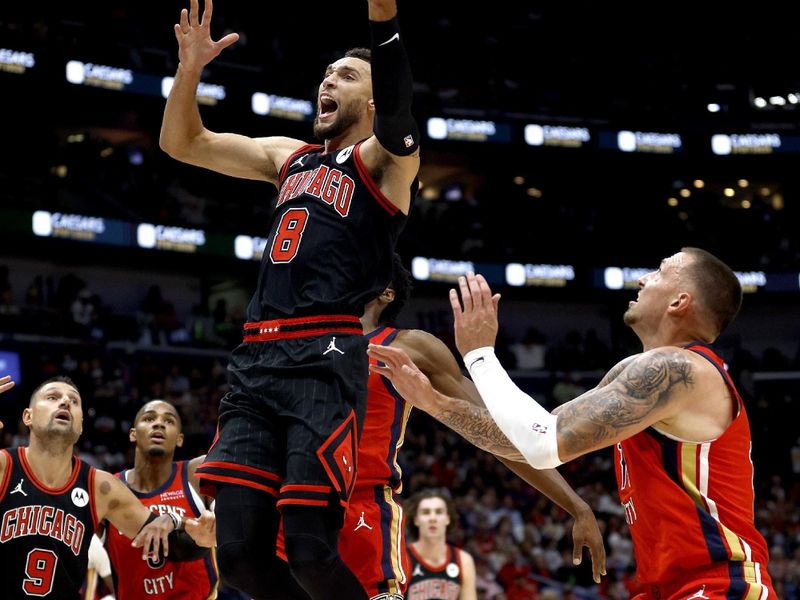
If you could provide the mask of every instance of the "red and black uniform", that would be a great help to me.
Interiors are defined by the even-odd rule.
[[[87,570],[89,545],[97,524],[94,491],[95,469],[77,458],[73,457],[73,470],[66,484],[58,489],[50,488],[37,480],[26,460],[26,447],[1,451],[7,458],[5,475],[0,485],[0,580],[2,584],[2,598],[11,600],[37,598],[60,600],[79,600],[81,587]]]
[[[346,505],[356,476],[356,445],[365,413],[367,369],[366,343],[359,320],[365,304],[382,292],[390,281],[393,248],[407,217],[382,195],[360,159],[360,143],[325,154],[321,146],[305,145],[290,156],[281,169],[277,204],[264,253],[257,290],[250,303],[243,344],[233,351],[228,369],[232,389],[220,403],[218,435],[197,475],[205,485],[233,483],[263,491],[278,498],[278,505],[291,504],[317,506]]]
[[[339,551],[343,560],[353,571],[371,598],[382,593],[393,594],[402,593],[407,587],[410,564],[403,531],[403,512],[396,496],[402,491],[401,470],[396,458],[404,441],[405,431],[412,407],[396,391],[390,382],[383,376],[369,372],[367,407],[363,431],[357,454],[359,474],[339,539]],[[390,327],[381,327],[365,336],[370,343],[389,346],[399,331]]]
[[[750,431],[744,404],[721,360],[708,345],[696,342],[686,347],[711,362],[718,370],[733,398],[733,421],[719,438],[703,442],[682,441],[649,428],[617,444],[615,448],[616,470],[619,492],[634,543],[638,579],[645,589],[646,597],[663,600],[670,598],[694,598],[762,600],[776,598],[767,569],[768,551],[765,541],[754,525],[754,497]]]
[[[183,562],[176,562],[160,559],[142,560],[142,549],[132,547],[130,539],[109,524],[106,539],[106,545],[111,563],[116,595],[119,600],[134,600],[142,598],[152,598],[158,600],[204,600],[216,597],[218,578],[217,569],[212,552],[201,559]],[[199,517],[203,509],[193,495],[188,478],[188,461],[174,462],[171,475],[160,488],[148,493],[139,492],[129,487],[142,503],[158,516],[170,512],[185,518]],[[126,471],[115,474],[127,485]]]
[[[447,557],[445,563],[439,567],[432,567],[415,551],[412,545],[407,546],[411,557],[412,571],[407,591],[404,600],[458,600],[463,582],[463,573],[460,550],[451,544],[447,544]]]

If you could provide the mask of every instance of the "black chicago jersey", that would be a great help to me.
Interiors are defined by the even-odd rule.
[[[247,321],[254,322],[272,319],[333,314],[362,315],[364,305],[376,297],[390,282],[393,250],[407,217],[382,194],[361,161],[358,144],[326,153],[321,145],[305,145],[291,155],[281,169],[276,207],[263,255],[257,290],[248,307]],[[409,191],[412,198],[416,191],[416,182]]]
[[[25,457],[25,448],[21,447],[2,451],[8,457],[5,475],[0,483],[0,580],[2,584],[0,595],[5,599],[45,598],[49,600],[78,600],[87,569],[89,545],[95,529],[95,508],[92,496],[95,469],[75,457],[73,471],[67,483],[59,489],[48,488],[36,479]]]
[[[453,545],[447,543],[447,555],[445,564],[438,568],[428,565],[425,561],[416,551],[412,545],[408,545],[412,568],[410,580],[405,596],[406,600],[458,600],[461,592],[463,577],[460,555],[460,551]]]

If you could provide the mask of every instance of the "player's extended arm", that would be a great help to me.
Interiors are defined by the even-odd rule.
[[[459,366],[449,348],[435,336],[420,330],[400,330],[391,347],[404,350],[430,381],[433,388],[448,398],[447,402],[429,402],[427,396],[403,395],[411,404],[427,413],[459,434],[472,444],[492,454],[514,460],[524,460],[521,454],[497,426],[484,406],[479,394],[473,383],[463,375]]]
[[[375,114],[373,130],[375,135],[363,144],[360,151],[361,157],[370,173],[376,176],[376,182],[384,195],[406,215],[410,207],[409,187],[416,176],[420,166],[419,145],[419,130],[411,112],[413,93],[413,79],[403,37],[398,24],[396,0],[368,0],[371,35],[371,75]]]
[[[95,495],[98,520],[106,519],[124,535],[133,541],[132,546],[142,548],[144,560],[148,554],[169,556],[171,543],[176,541],[178,532],[175,531],[176,521],[168,514],[157,516],[141,503],[131,491],[118,479],[107,472],[98,470],[95,477]],[[185,519],[183,523],[186,531],[199,546],[210,547],[215,543],[215,530],[212,514],[210,518],[205,513],[198,519]]]
[[[201,18],[197,0],[191,0],[190,9],[182,9],[179,22],[174,28],[179,48],[179,66],[164,110],[160,138],[160,147],[175,159],[235,177],[276,182],[279,169],[288,156],[304,143],[289,138],[273,137],[256,139],[232,133],[216,133],[204,128],[196,99],[197,90],[204,67],[224,50],[239,39],[238,33],[231,33],[216,41],[212,40],[210,31],[214,0],[206,0]]]
[[[657,348],[637,356],[627,363],[615,379],[586,393],[564,405],[553,415],[517,387],[497,360],[493,348],[498,326],[497,315],[499,296],[494,296],[484,278],[470,273],[466,278],[459,278],[463,309],[454,290],[449,293],[455,320],[456,343],[467,367],[488,409],[500,428],[519,449],[531,465],[537,468],[549,468],[596,449],[609,446],[636,433],[657,422],[676,414],[681,395],[693,386],[693,365],[686,352],[678,347]]]
[[[490,415],[472,381],[463,376],[459,367],[447,346],[434,336],[420,330],[405,330],[399,332],[392,344],[393,348],[405,351],[438,394],[431,398],[427,395],[402,395],[413,404],[421,408],[480,448],[495,455],[512,471],[569,513],[576,520],[573,529],[573,559],[580,563],[583,545],[588,547],[592,560],[594,579],[599,582],[601,574],[605,574],[605,551],[601,534],[594,515],[589,507],[575,492],[563,477],[554,469],[539,470],[532,468],[499,428]]]

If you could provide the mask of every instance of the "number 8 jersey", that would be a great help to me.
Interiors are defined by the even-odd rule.
[[[45,598],[49,600],[79,600],[81,587],[87,570],[89,545],[96,526],[96,513],[93,495],[95,469],[77,458],[73,457],[73,470],[66,484],[58,489],[50,488],[37,480],[26,460],[26,447],[2,450],[8,460],[4,476],[0,486],[0,577],[3,599]]]
[[[277,203],[263,253],[257,290],[248,307],[247,320],[251,322],[300,316],[333,314],[361,316],[364,305],[383,291],[391,278],[392,256],[397,239],[408,217],[383,195],[360,159],[360,144],[326,153],[321,145],[304,145],[290,156],[281,168],[278,186]],[[412,201],[416,193],[416,179],[409,191]]]

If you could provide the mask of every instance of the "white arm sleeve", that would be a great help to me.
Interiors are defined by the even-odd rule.
[[[469,351],[463,360],[489,412],[500,429],[525,458],[530,465],[538,469],[555,468],[562,463],[558,454],[556,423],[558,417],[550,413],[516,386],[498,360],[492,347],[484,347]]]
[[[107,552],[103,546],[103,544],[97,535],[93,535],[91,541],[89,551],[89,566],[95,569],[98,575],[102,578],[108,577],[111,573],[110,560]]]

